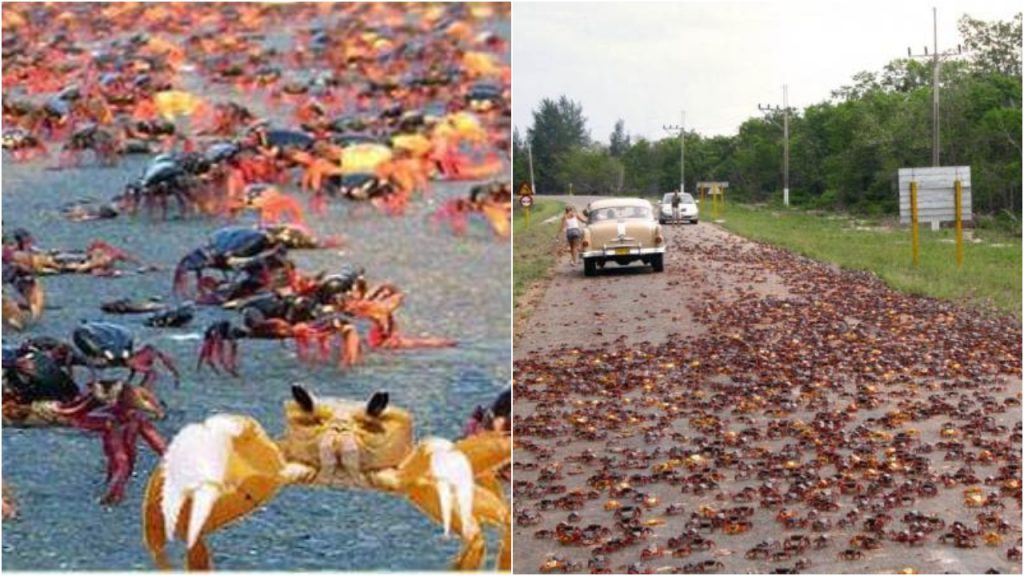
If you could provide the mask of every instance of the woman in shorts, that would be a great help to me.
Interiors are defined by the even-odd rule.
[[[562,219],[561,230],[564,234],[568,243],[571,257],[571,262],[573,266],[577,265],[579,249],[583,236],[583,224],[586,220],[583,216],[578,214],[572,206],[566,206]]]

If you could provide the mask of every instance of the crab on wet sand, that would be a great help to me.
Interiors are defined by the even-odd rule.
[[[203,537],[265,505],[282,487],[297,485],[369,489],[405,496],[420,510],[443,525],[446,536],[453,530],[464,542],[454,567],[479,571],[484,565],[486,547],[481,524],[493,525],[504,531],[496,567],[505,571],[511,568],[511,515],[500,485],[491,481],[495,470],[510,462],[511,436],[501,432],[485,432],[454,442],[438,438],[413,441],[413,416],[399,407],[390,406],[388,393],[377,392],[366,402],[334,398],[317,399],[300,386],[292,386],[292,399],[285,402],[286,429],[283,437],[273,441],[258,422],[247,416],[222,414],[183,428],[170,444],[162,460],[150,477],[142,509],[144,541],[158,567],[170,568],[165,546],[170,539],[182,539],[187,545],[186,568],[209,569],[212,561]]]

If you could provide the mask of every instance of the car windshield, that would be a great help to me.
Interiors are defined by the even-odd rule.
[[[653,219],[650,208],[643,206],[619,206],[617,207],[608,207],[595,209],[590,212],[589,221],[596,222],[607,220],[630,219]]]
[[[695,203],[693,196],[688,193],[683,193],[680,195],[681,203]],[[672,200],[674,193],[667,193],[664,195],[663,202],[665,204],[670,204]]]

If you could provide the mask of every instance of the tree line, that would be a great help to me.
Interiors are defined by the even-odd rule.
[[[834,90],[828,100],[790,113],[790,202],[801,206],[881,214],[897,212],[896,174],[899,167],[931,166],[932,60],[896,59],[879,71],[855,73],[850,84]],[[974,211],[984,213],[1021,214],[1021,13],[1009,21],[984,22],[965,15],[957,22],[965,56],[940,62],[941,165],[971,165]],[[540,193],[567,193],[570,183],[577,194],[657,195],[678,188],[680,153],[678,136],[652,140],[631,137],[620,119],[606,142],[592,139],[580,104],[564,96],[540,102],[524,139],[517,129],[513,139],[516,184],[529,181],[528,145],[532,147],[535,182]],[[729,180],[731,196],[751,202],[781,201],[783,143],[781,110],[743,121],[736,135],[708,137],[694,131],[685,132],[686,190],[693,191],[698,180]]]

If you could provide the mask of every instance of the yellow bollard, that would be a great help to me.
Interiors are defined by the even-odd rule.
[[[961,182],[958,178],[954,183],[955,224],[956,236],[956,260],[958,268],[962,267],[963,261],[963,244],[962,221],[962,186]]]
[[[919,240],[918,219],[917,196],[917,184],[915,180],[910,183],[910,199],[911,221],[912,245],[912,263],[916,268],[919,264]]]

